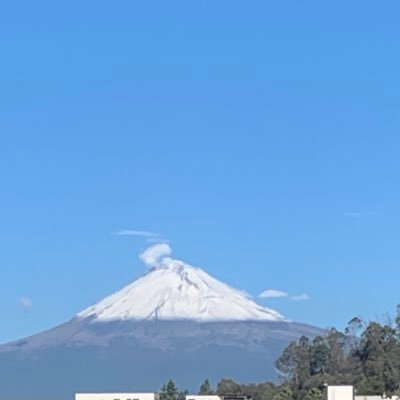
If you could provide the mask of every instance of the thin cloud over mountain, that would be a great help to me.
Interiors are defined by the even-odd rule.
[[[158,233],[142,230],[122,229],[111,233],[116,236],[132,236],[148,238],[158,238],[160,235]]]
[[[268,289],[261,292],[258,296],[259,298],[272,299],[270,298],[281,299],[283,298],[288,299],[294,301],[302,301],[307,300],[310,298],[308,294],[304,293],[303,293],[299,295],[290,295],[287,292],[276,289]]]
[[[310,297],[307,293],[303,293],[303,294],[292,296],[290,298],[291,300],[296,301],[302,301],[309,300],[310,298]]]
[[[289,296],[288,293],[280,290],[274,289],[267,289],[259,294],[259,297],[262,298],[286,298]]]

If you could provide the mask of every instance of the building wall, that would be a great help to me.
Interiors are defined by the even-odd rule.
[[[75,400],[158,400],[159,397],[158,394],[152,393],[77,393],[75,396]]]
[[[216,395],[187,395],[186,398],[186,400],[221,400],[221,397]]]
[[[354,386],[328,386],[327,391],[327,400],[354,400],[353,387]]]
[[[383,399],[390,400],[399,400],[399,397],[397,396],[388,397],[376,396],[365,396],[357,395],[356,397],[355,395],[355,400],[385,400]]]

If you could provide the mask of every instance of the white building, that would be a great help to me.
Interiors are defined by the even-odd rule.
[[[383,394],[382,396],[372,395],[355,395],[355,392],[353,386],[327,386],[327,400],[400,400],[399,396],[395,396],[389,397]]]
[[[369,396],[371,395],[364,396],[360,395],[356,395],[354,399],[357,400],[395,400],[399,400],[399,397],[397,396],[387,397],[383,395],[381,396]]]
[[[159,400],[159,395],[155,393],[76,393],[75,396],[75,400]]]
[[[328,386],[327,389],[327,400],[354,400],[354,393],[353,386]]]
[[[223,399],[219,396],[215,395],[187,395],[185,399],[186,400],[221,400]]]

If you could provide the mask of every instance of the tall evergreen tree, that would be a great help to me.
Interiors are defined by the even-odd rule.
[[[201,384],[199,391],[199,395],[212,395],[213,393],[210,383],[208,379],[204,379],[206,380]]]
[[[175,383],[171,378],[168,382],[163,385],[160,391],[160,400],[179,400],[179,391]]]

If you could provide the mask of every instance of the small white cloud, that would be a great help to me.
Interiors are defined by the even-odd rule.
[[[31,298],[26,297],[22,297],[19,301],[19,305],[25,310],[30,310],[32,307],[33,306],[33,302]]]
[[[291,300],[296,301],[302,301],[309,300],[310,298],[310,296],[308,294],[304,293],[303,294],[292,296],[290,298]]]
[[[261,298],[284,298],[288,297],[288,293],[286,293],[286,292],[274,289],[268,289],[259,294],[260,299]]]
[[[299,295],[289,295],[289,293],[280,290],[274,289],[268,289],[260,293],[258,297],[261,298],[270,298],[268,299],[275,298],[285,298],[294,301],[302,301],[307,300],[310,298],[308,294],[304,293]]]
[[[170,261],[166,257],[172,254],[172,249],[168,244],[164,243],[160,243],[152,246],[148,248],[142,253],[141,253],[139,257],[144,263],[150,267],[159,267],[164,259]]]
[[[148,231],[142,230],[122,229],[111,233],[116,236],[132,236],[148,238],[152,238],[154,239],[159,237],[159,234]]]

